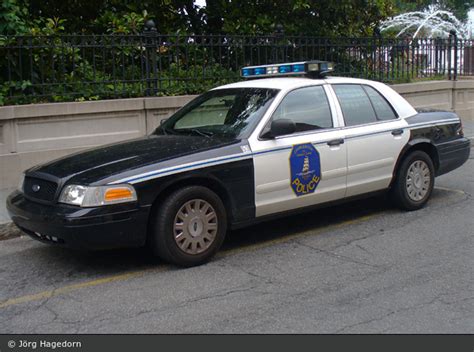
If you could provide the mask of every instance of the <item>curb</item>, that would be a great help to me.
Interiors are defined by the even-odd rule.
[[[8,223],[4,223],[0,224],[0,241],[6,240],[19,237],[23,235],[23,232],[12,223],[14,222],[6,222]]]

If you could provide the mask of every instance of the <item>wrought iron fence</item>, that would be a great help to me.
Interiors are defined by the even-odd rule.
[[[474,40],[462,40],[453,35],[446,39],[421,38],[417,39],[384,38],[376,36],[367,38],[327,38],[275,35],[262,36],[214,35],[161,35],[151,28],[140,35],[81,35],[0,37],[0,104],[11,104],[37,102],[85,100],[140,96],[169,95],[200,93],[214,86],[239,80],[239,69],[243,66],[316,59],[336,62],[336,75],[372,79],[387,82],[407,82],[414,79],[435,77],[453,79],[460,75],[474,75]]]

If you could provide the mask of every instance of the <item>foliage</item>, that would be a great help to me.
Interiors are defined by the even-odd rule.
[[[202,72],[202,66],[191,65],[186,67],[185,69],[180,69],[176,64],[172,64],[169,70],[165,72],[161,78],[161,82],[158,93],[159,96],[168,95],[199,94],[217,86],[234,82],[240,79],[239,73],[233,70],[227,69],[217,64],[207,66],[202,74],[202,79],[189,81],[189,72]]]
[[[26,91],[29,86],[31,86],[31,81],[9,81],[1,84],[0,87],[0,106],[4,105],[8,105],[8,98],[7,98],[9,94],[13,94],[21,97],[17,103],[25,103],[30,102],[30,98],[27,95]]]
[[[101,34],[113,32],[128,33],[136,33],[142,30],[143,18],[150,14],[157,24],[159,31],[163,33],[172,33],[179,30],[183,31],[188,29],[191,22],[198,22],[190,17],[198,11],[192,0],[107,0],[72,0],[68,1],[60,0],[23,0],[28,3],[29,13],[32,18],[44,17],[48,18],[59,17],[64,19],[68,22],[67,33]]]
[[[25,18],[34,21],[43,18],[61,18],[67,22],[66,33],[93,33],[97,34],[108,33],[139,33],[142,29],[143,21],[148,18],[153,18],[160,33],[171,33],[184,32],[197,34],[210,33],[268,34],[274,30],[275,24],[282,24],[288,34],[324,35],[363,35],[372,34],[373,27],[382,19],[394,13],[393,0],[347,0],[331,1],[309,0],[243,0],[239,1],[227,0],[217,0],[207,1],[207,6],[203,8],[196,6],[193,0],[97,0],[93,1],[85,0],[3,0],[2,15],[11,17],[16,16],[17,20],[5,22],[11,24],[8,34],[19,34],[25,32],[25,28],[21,28]],[[0,28],[0,34],[8,33]]]
[[[394,9],[391,0],[346,0],[334,1],[300,0],[285,1],[273,0],[245,1],[217,0],[209,1],[205,11],[209,33],[237,33],[260,34],[273,32],[276,24],[282,24],[287,34],[297,35],[328,36],[357,36],[372,35],[373,29],[379,21],[392,14]]]
[[[143,37],[129,41],[130,37],[122,36],[79,37],[75,36],[38,35],[0,42],[0,70],[9,67],[9,75],[16,78],[0,84],[0,105],[9,104],[92,100],[123,97],[136,97],[145,95],[162,95],[197,94],[221,84],[232,82],[238,79],[237,70],[217,64],[209,53],[207,48],[194,43],[170,42],[157,48],[155,43],[147,47],[138,45]],[[46,21],[45,26],[37,26],[38,31],[48,32],[61,26],[59,21]],[[151,65],[155,61],[156,68],[149,68],[150,82],[145,79],[146,65]],[[21,50],[6,50],[7,54],[2,57],[2,44],[7,48],[25,47]],[[173,45],[173,53],[170,60],[169,45]],[[190,79],[190,75],[198,75],[199,79]],[[29,80],[25,81],[24,76],[28,76]]]
[[[123,15],[125,16],[117,17],[112,11],[108,10],[95,22],[102,25],[105,28],[107,33],[118,34],[132,34],[139,35],[143,30],[144,24],[147,19],[148,14],[146,10],[145,10],[140,14],[133,12]]]
[[[330,1],[308,0],[208,0],[205,8],[198,8],[192,0],[69,0],[3,0],[0,4],[0,105],[57,101],[77,101],[149,95],[171,95],[200,93],[215,86],[238,80],[238,67],[250,56],[272,57],[273,51],[282,49],[297,51],[303,47],[279,38],[276,32],[281,30],[276,24],[281,24],[285,35],[332,37],[372,37],[374,29],[381,20],[400,11],[424,5],[429,0],[416,0],[411,2],[388,0],[350,0]],[[253,46],[236,42],[213,51],[195,39],[183,42],[170,36],[148,44],[149,37],[143,36],[144,23],[152,18],[156,22],[157,33],[247,35],[275,35],[276,41],[259,42],[256,38]],[[369,62],[374,49],[370,45],[359,49],[362,56],[358,59],[347,55],[346,48],[318,52],[321,56],[328,55],[353,76],[387,79],[385,69]],[[460,6],[459,0],[443,0],[448,4]]]
[[[28,12],[26,8],[22,7],[18,4],[16,0],[3,0],[0,4],[0,35],[24,34],[28,32],[28,27],[26,23],[25,18],[27,18]]]

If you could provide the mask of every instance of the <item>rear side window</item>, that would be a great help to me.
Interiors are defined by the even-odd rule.
[[[310,86],[312,87],[301,88],[288,93],[274,113],[272,120],[283,119],[289,119],[295,122],[297,132],[301,131],[321,129],[329,128],[333,127],[332,118],[328,101],[323,86]]]
[[[374,89],[372,87],[353,84],[338,84],[332,86],[335,92],[341,107],[343,113],[346,126],[353,126],[376,122],[382,120],[396,119],[395,113],[383,96]]]
[[[333,87],[338,99],[343,113],[346,126],[351,126],[376,122],[377,120],[374,110],[370,101],[362,86],[358,85],[342,85],[333,85]]]
[[[376,114],[378,120],[386,120],[395,119],[397,116],[392,108],[383,96],[373,88],[369,86],[363,86],[372,104]]]

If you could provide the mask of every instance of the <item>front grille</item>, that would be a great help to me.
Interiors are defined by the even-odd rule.
[[[42,179],[31,177],[26,176],[24,182],[23,190],[25,194],[29,197],[41,200],[48,201],[52,201],[55,199],[56,191],[58,186],[56,182],[49,181]]]

